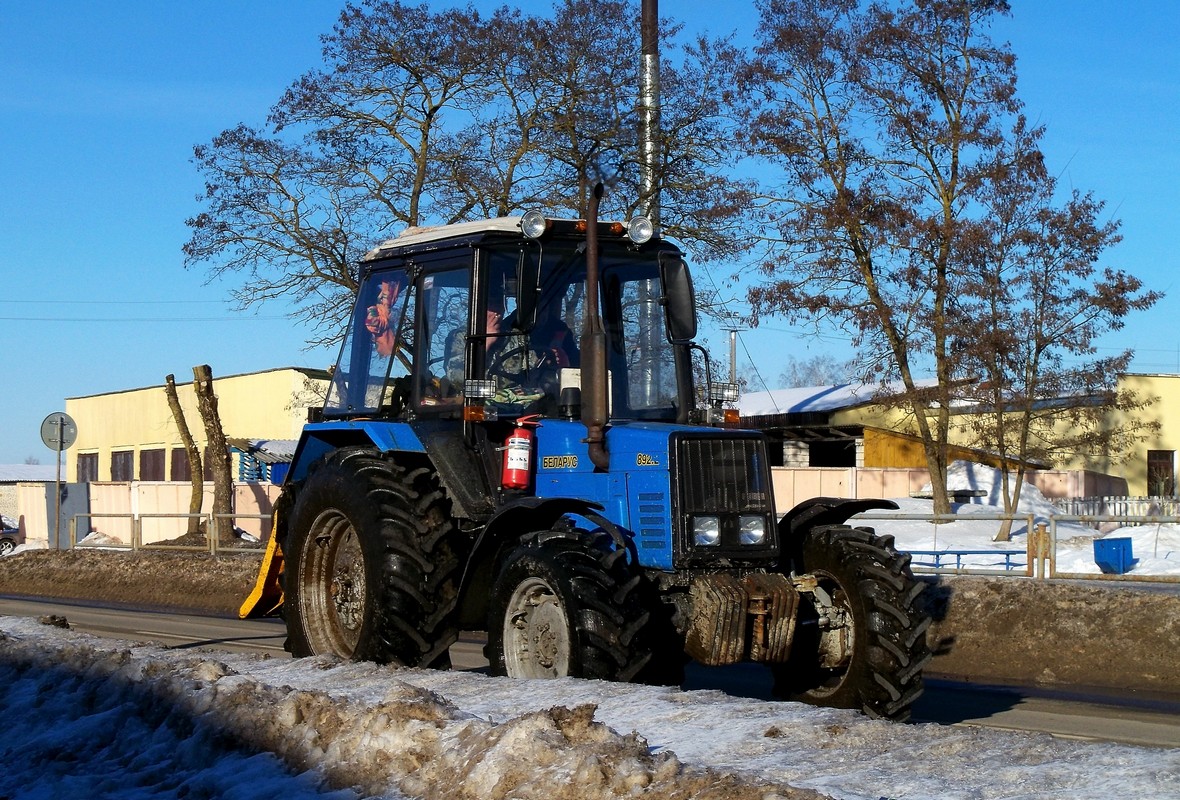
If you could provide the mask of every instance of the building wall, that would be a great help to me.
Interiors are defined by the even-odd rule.
[[[77,423],[78,437],[74,446],[67,451],[67,481],[78,481],[78,458],[82,455],[97,455],[97,481],[113,480],[111,466],[113,453],[133,452],[133,480],[141,477],[143,451],[164,450],[164,480],[173,480],[171,451],[183,446],[164,391],[164,385],[158,386],[66,399],[66,410]],[[218,410],[226,436],[257,439],[297,439],[306,417],[306,407],[320,399],[327,380],[323,373],[293,369],[279,369],[214,379],[214,391],[218,399]],[[203,450],[206,438],[193,387],[190,381],[178,382],[177,391],[186,422],[197,445]],[[308,387],[308,380],[321,389],[318,398]]]
[[[17,484],[0,484],[0,514],[15,519],[18,517]]]
[[[1105,424],[1116,427],[1145,423],[1158,423],[1159,431],[1119,439],[1103,452],[1073,455],[1061,454],[1054,459],[1053,469],[1079,475],[1087,474],[1085,494],[1124,494],[1146,496],[1156,494],[1180,494],[1180,413],[1180,374],[1126,374],[1118,377],[1119,391],[1132,391],[1142,400],[1154,400],[1146,407],[1130,414],[1113,410],[1108,413]],[[920,442],[913,438],[916,428],[911,414],[870,404],[833,411],[831,425],[865,425],[863,466],[885,468],[924,468],[926,464]],[[1158,492],[1160,482],[1148,480],[1148,451],[1156,451],[1156,457],[1170,463],[1174,478],[1170,492]],[[971,442],[960,414],[952,419],[951,443],[966,447]],[[982,453],[964,449],[951,453],[951,460],[963,458],[976,461],[987,461]],[[1074,425],[1063,414],[1059,424],[1063,429]],[[1071,490],[1071,496],[1082,495],[1082,486]]]
[[[1180,415],[1180,374],[1127,374],[1119,377],[1119,389],[1134,391],[1140,400],[1155,400],[1146,408],[1134,414],[1139,421],[1159,423],[1159,429],[1140,441],[1132,443],[1119,451],[1100,455],[1086,464],[1088,468],[1125,478],[1130,496],[1145,496],[1157,494],[1178,494],[1175,479],[1170,492],[1161,492],[1148,484],[1148,451],[1158,451],[1169,454],[1173,476],[1180,475]],[[1111,422],[1117,426],[1127,423],[1129,415],[1116,411],[1111,414]]]

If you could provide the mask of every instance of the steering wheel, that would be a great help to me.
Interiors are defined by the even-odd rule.
[[[526,354],[529,350],[527,343],[512,347],[506,346],[492,356],[486,369],[488,376],[497,376],[512,380],[519,380],[521,371],[508,371],[506,365],[510,359]]]

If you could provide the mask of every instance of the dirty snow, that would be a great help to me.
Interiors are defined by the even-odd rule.
[[[1175,798],[1180,779],[1180,751],[1064,740],[1046,735],[927,724],[901,725],[869,720],[853,712],[739,698],[714,691],[688,691],[575,680],[517,681],[470,673],[401,669],[323,658],[292,660],[226,653],[195,653],[100,639],[23,619],[0,616],[0,715],[6,730],[0,745],[0,797],[24,800],[44,798],[383,798],[602,798],[636,796],[762,799],[813,796],[808,789],[842,800],[1041,798]]]

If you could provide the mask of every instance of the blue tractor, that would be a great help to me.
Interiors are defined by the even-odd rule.
[[[752,661],[767,663],[783,696],[904,720],[921,691],[928,620],[915,602],[922,588],[890,537],[845,524],[855,513],[893,503],[816,498],[776,515],[766,439],[758,432],[737,429],[724,406],[725,385],[712,383],[699,395],[694,374],[695,307],[691,280],[682,252],[641,218],[626,224],[598,222],[596,193],[586,221],[557,220],[539,214],[409,230],[366,255],[358,299],[324,403],[304,429],[275,514],[275,533],[245,617],[282,605],[292,655],[334,654],[345,658],[445,668],[459,631],[487,631],[486,651],[493,674],[530,678],[567,676],[676,684],[690,658],[710,666]]]

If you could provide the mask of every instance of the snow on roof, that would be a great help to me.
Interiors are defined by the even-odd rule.
[[[370,260],[386,254],[389,249],[467,235],[490,232],[509,233],[520,233],[520,216],[513,216],[436,226],[419,226],[406,228],[397,236],[383,242],[368,252],[362,260]]]
[[[869,403],[884,394],[889,394],[902,387],[884,386],[877,384],[855,383],[847,384],[788,388],[742,394],[738,401],[738,410],[743,418],[786,414],[790,413],[829,412]],[[936,381],[932,379],[916,382],[919,387],[936,385]]]
[[[0,465],[0,483],[33,482],[39,482],[54,481],[56,477],[56,468],[54,464],[44,465],[37,465],[21,464],[19,465]]]
[[[872,400],[880,387],[864,384],[844,384],[816,387],[797,387],[742,394],[739,398],[738,409],[743,418],[793,413],[832,411],[863,404]]]

